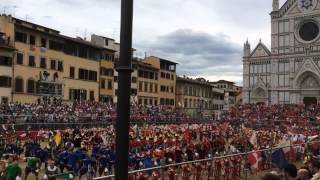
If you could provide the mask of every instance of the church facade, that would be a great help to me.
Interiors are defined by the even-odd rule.
[[[273,10],[271,13],[271,50],[260,41],[256,47],[252,50],[248,41],[244,44],[243,65],[243,103],[271,104],[311,104],[320,102],[320,4],[319,0],[289,0],[279,9],[279,0],[273,0]]]

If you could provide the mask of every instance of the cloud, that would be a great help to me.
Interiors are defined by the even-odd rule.
[[[179,63],[178,68],[178,74],[182,75],[199,76],[206,77],[211,79],[215,76],[219,76],[223,73],[226,77],[230,76],[229,80],[233,80],[234,77],[241,77],[242,67],[242,50],[241,52],[242,47],[237,44],[231,42],[229,36],[222,33],[219,33],[214,35],[201,31],[195,31],[191,29],[177,29],[179,30],[158,37],[152,41],[137,42],[136,46],[139,50],[146,51],[148,55],[153,55],[165,58]]]

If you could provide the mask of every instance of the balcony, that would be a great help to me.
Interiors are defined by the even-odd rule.
[[[5,34],[5,33],[0,32],[0,47],[5,48],[10,50],[14,50],[13,43],[14,42],[10,41],[10,37],[7,37]]]

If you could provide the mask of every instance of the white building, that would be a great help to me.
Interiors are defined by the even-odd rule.
[[[273,0],[273,10],[271,13],[271,51],[260,41],[258,45],[251,51],[250,45],[247,41],[244,46],[243,69],[243,80],[244,85],[243,92],[243,103],[288,104],[293,104],[306,103],[304,104],[317,103],[320,99],[320,27],[320,2],[317,0],[287,0],[281,8],[279,8],[279,0]]]

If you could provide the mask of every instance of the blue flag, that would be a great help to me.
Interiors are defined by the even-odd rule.
[[[282,149],[277,149],[279,150],[275,150],[272,154],[272,163],[279,168],[282,168],[288,164],[290,162],[288,162]]]

